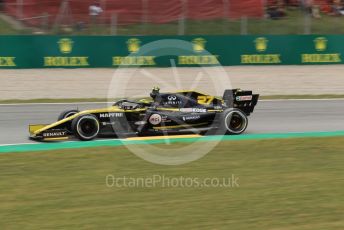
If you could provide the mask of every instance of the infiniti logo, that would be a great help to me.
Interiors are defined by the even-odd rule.
[[[172,101],[171,100],[173,101],[177,99],[177,97],[173,95],[169,95],[171,96],[168,96],[168,100]]]

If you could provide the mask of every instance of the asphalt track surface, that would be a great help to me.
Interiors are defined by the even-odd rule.
[[[277,133],[314,132],[344,131],[344,100],[339,99],[337,100],[288,100],[260,101],[256,107],[255,111],[249,118],[249,125],[246,134]],[[102,108],[108,106],[104,103],[78,103],[74,104],[26,104],[0,105],[0,145],[7,144],[32,143],[28,138],[28,124],[48,124],[56,121],[58,114],[62,111],[68,109],[73,109],[77,108],[80,110]]]

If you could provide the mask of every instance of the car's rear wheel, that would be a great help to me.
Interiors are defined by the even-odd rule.
[[[226,134],[239,134],[243,133],[246,129],[248,124],[248,119],[245,113],[238,109],[228,109],[223,112],[222,123],[222,127]]]
[[[98,136],[100,128],[99,123],[97,117],[91,114],[85,114],[87,115],[82,115],[76,118],[72,121],[72,129],[75,136],[77,137],[81,140],[85,140],[85,141],[94,139]]]
[[[75,110],[66,110],[60,113],[60,115],[58,117],[58,121],[59,121],[74,115],[78,113],[79,113],[79,111],[74,109]],[[71,134],[73,133],[71,125],[72,125],[72,121],[69,121],[65,123],[66,125],[65,127],[67,131]]]

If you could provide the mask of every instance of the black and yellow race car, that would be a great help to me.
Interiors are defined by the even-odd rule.
[[[100,109],[80,111],[76,110],[63,111],[58,117],[58,121],[48,125],[29,125],[30,138],[36,140],[54,140],[67,139],[72,137],[76,137],[81,140],[91,140],[97,137],[106,136],[110,136],[122,138],[126,137],[137,136],[180,134],[194,133],[201,134],[240,134],[244,132],[248,124],[248,116],[253,112],[254,108],[258,101],[259,94],[252,94],[252,91],[245,91],[237,89],[230,89],[224,91],[223,97],[217,97],[195,91],[181,91],[164,93],[160,93],[159,88],[153,88],[149,98],[133,100],[124,99],[116,101],[111,107]]]

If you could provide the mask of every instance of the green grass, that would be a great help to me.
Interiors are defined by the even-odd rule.
[[[18,34],[18,31],[11,27],[11,25],[4,21],[5,20],[0,19],[0,34]]]
[[[302,230],[325,229],[343,229],[344,225],[343,215],[344,203],[344,171],[343,138],[316,138],[314,139],[295,139],[252,141],[233,141],[223,142],[210,153],[200,160],[182,166],[162,166],[149,163],[135,156],[123,147],[23,153],[0,154],[0,229],[158,229],[298,229]],[[144,188],[106,187],[105,177],[110,174],[118,177],[147,178],[157,175],[168,177],[213,178],[230,177],[233,173],[238,179],[239,187],[229,188],[165,188],[160,187]],[[179,147],[183,144],[173,144],[173,148]]]
[[[103,102],[114,101],[117,99],[110,100],[106,98],[68,98],[54,99],[42,98],[40,99],[18,99],[0,100],[0,104],[4,104],[25,103],[69,103],[88,102]],[[344,95],[328,94],[324,94],[322,95],[266,95],[260,96],[260,99],[313,99],[339,99],[344,98]]]
[[[18,29],[12,28],[14,27],[7,22],[0,18],[0,35],[23,35],[30,34],[32,33],[32,29],[28,28]]]

